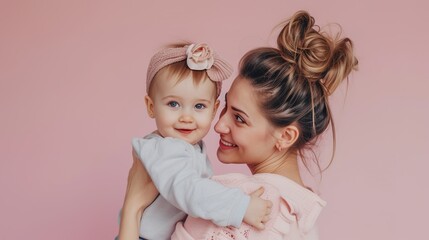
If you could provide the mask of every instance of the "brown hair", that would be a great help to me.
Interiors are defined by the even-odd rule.
[[[333,38],[322,32],[315,24],[314,18],[304,11],[299,11],[288,20],[281,24],[282,28],[277,39],[278,48],[258,48],[248,52],[240,61],[240,75],[251,82],[261,99],[260,106],[269,121],[275,126],[280,127],[295,124],[299,128],[300,134],[293,147],[300,155],[308,169],[303,150],[309,148],[317,139],[319,135],[325,131],[330,124],[332,125],[334,146],[331,163],[335,152],[335,130],[329,105],[328,98],[338,86],[357,66],[358,62],[353,53],[353,44],[349,38]],[[318,161],[314,159],[320,172],[322,170]]]

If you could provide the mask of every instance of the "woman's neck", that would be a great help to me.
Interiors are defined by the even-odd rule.
[[[266,160],[259,164],[255,165],[247,165],[252,173],[252,174],[263,173],[268,173],[277,174],[288,178],[294,181],[302,186],[304,186],[303,182],[300,175],[298,163],[297,156],[296,152],[289,153],[287,152],[281,152],[283,153],[274,154],[277,156],[272,156],[271,158]]]

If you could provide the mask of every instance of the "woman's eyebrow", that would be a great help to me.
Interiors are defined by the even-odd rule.
[[[233,106],[231,106],[231,109],[235,110],[233,111],[239,112],[245,115],[249,118],[249,117],[244,111],[237,108]]]
[[[237,112],[239,112],[243,114],[249,118],[248,114],[247,114],[242,110],[236,107],[232,106],[231,105],[231,109]],[[229,93],[225,93],[225,103],[227,103],[227,94]]]

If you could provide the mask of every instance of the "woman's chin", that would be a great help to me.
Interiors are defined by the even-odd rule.
[[[226,164],[232,164],[237,162],[235,162],[230,160],[233,160],[233,158],[230,153],[224,151],[219,148],[218,147],[217,153],[217,157],[220,162]]]

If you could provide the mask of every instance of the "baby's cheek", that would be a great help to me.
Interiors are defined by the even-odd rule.
[[[202,118],[200,122],[200,126],[201,128],[209,130],[211,127],[211,125],[214,119],[210,116],[209,116]]]

